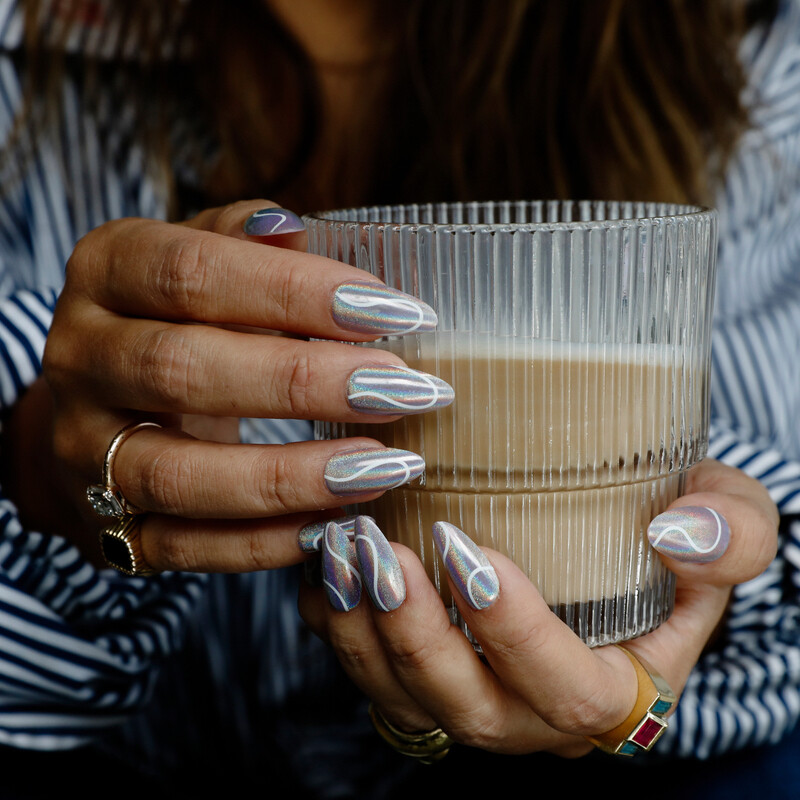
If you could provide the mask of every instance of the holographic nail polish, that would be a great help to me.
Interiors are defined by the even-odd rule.
[[[387,365],[362,367],[355,370],[348,378],[346,399],[351,408],[364,413],[377,414],[403,414],[420,413],[449,405],[454,400],[454,391],[448,383],[434,376],[402,366]]]
[[[303,527],[298,534],[298,545],[303,552],[315,552],[321,550],[325,528],[330,521],[333,521],[343,529],[351,540],[354,535],[354,525],[356,516],[346,516],[332,520],[323,520],[319,522],[311,523]]]
[[[301,218],[293,212],[282,208],[266,208],[255,212],[246,220],[243,226],[244,233],[249,236],[266,236],[300,232],[305,230],[305,226]]]
[[[356,517],[355,528],[355,548],[359,566],[369,596],[377,609],[386,612],[395,610],[404,602],[406,595],[406,588],[402,569],[390,544],[373,519],[366,516]]]
[[[679,561],[691,563],[705,563],[713,561],[722,556],[728,547],[730,539],[730,531],[727,521],[717,512],[710,508],[688,506],[664,512],[653,519],[648,528],[648,538],[654,549],[663,554]]]
[[[324,473],[325,484],[330,492],[339,496],[362,494],[378,490],[387,490],[407,483],[419,477],[424,471],[424,462],[420,456],[410,451],[390,448],[359,450],[336,455],[327,462]]]
[[[332,316],[337,325],[347,331],[380,334],[400,334],[417,333],[434,330],[438,319],[432,308],[416,298],[381,284],[364,282],[343,284],[337,287],[333,297]]]
[[[328,599],[334,609],[346,612],[351,610],[357,606],[361,596],[361,577],[358,571],[354,545],[348,539],[344,530],[334,522],[329,522],[326,527],[322,552],[322,567],[323,583]]]
[[[444,564],[456,588],[473,609],[479,610],[487,608],[496,600],[499,594],[499,582],[496,572],[484,554],[466,534],[452,524],[443,521],[434,523],[433,528],[434,541]]]

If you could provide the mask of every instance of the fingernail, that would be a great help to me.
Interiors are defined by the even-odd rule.
[[[401,567],[390,544],[373,519],[366,516],[359,516],[355,523],[355,548],[359,566],[368,593],[375,607],[382,611],[388,612],[396,609],[404,602],[406,595],[406,587]]]
[[[401,449],[386,448],[380,449],[361,450],[335,455],[327,462],[324,473],[325,484],[330,492],[336,495],[351,495],[389,489],[408,483],[421,475],[425,467],[423,459],[415,453]]]
[[[254,212],[245,222],[243,228],[246,235],[253,236],[266,236],[305,231],[305,226],[301,218],[293,212],[282,208],[267,208]]]
[[[354,525],[356,516],[348,516],[330,520],[323,520],[319,522],[311,523],[303,527],[298,534],[298,545],[303,552],[315,552],[320,550],[323,536],[328,522],[333,521],[343,529],[351,540],[354,535]]]
[[[437,316],[431,307],[419,300],[400,291],[375,283],[365,283],[341,284],[334,293],[332,315],[337,325],[345,330],[364,333],[387,334],[403,334],[430,331],[437,327]]]
[[[663,554],[682,562],[699,563],[711,562],[722,556],[728,547],[730,539],[730,530],[727,522],[722,515],[710,508],[688,506],[661,513],[648,526],[648,538],[654,549]]]
[[[459,592],[474,609],[479,610],[489,607],[499,596],[499,582],[496,572],[484,554],[466,534],[452,524],[443,521],[434,523],[433,528],[434,540],[446,568]]]
[[[356,567],[357,563],[354,546],[342,528],[334,522],[329,522],[325,528],[322,562],[323,583],[329,601],[335,610],[347,612],[356,607],[361,597],[361,578]]]
[[[454,390],[448,383],[434,376],[402,366],[388,365],[357,368],[349,377],[347,385],[347,402],[353,410],[374,414],[420,413],[449,405],[454,400]]]

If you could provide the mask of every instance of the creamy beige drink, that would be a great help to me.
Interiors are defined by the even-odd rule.
[[[507,338],[436,334],[391,342],[391,347],[414,368],[437,375],[454,386],[456,401],[448,408],[377,426],[347,426],[343,433],[373,436],[386,444],[424,454],[427,472],[420,485],[393,490],[365,509],[391,537],[417,550],[434,580],[440,576],[429,533],[434,520],[449,520],[479,542],[507,554],[528,574],[550,604],[588,639],[602,635],[603,607],[612,604],[618,617],[622,605],[636,600],[620,593],[619,587],[663,582],[663,569],[657,559],[644,557],[649,547],[645,534],[648,522],[678,496],[682,487],[681,464],[692,461],[669,443],[680,442],[691,449],[693,438],[681,429],[681,420],[698,416],[698,408],[687,409],[677,350],[661,345],[594,345]]]

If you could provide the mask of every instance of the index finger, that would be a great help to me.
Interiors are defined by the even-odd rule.
[[[68,281],[100,306],[125,315],[159,319],[245,325],[349,341],[369,341],[380,335],[430,331],[436,326],[436,314],[420,300],[386,286],[363,270],[323,257],[229,236],[234,227],[230,213],[219,218],[219,230],[211,231],[141,219],[127,219],[108,223],[82,239],[69,262]],[[241,208],[238,229],[246,221],[248,208]]]

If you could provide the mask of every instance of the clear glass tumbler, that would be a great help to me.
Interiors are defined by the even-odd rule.
[[[425,459],[426,472],[418,484],[401,487],[358,509],[374,517],[386,534],[416,550],[451,610],[453,621],[461,624],[432,544],[432,522],[446,519],[480,543],[505,553],[531,578],[555,613],[592,647],[635,637],[655,628],[671,614],[675,581],[646,541],[647,524],[683,491],[685,471],[703,457],[707,448],[710,339],[716,247],[716,212],[708,209],[667,204],[584,201],[537,201],[373,207],[324,212],[306,217],[310,251],[354,265],[433,306],[440,319],[435,333],[381,339],[373,345],[399,354],[411,367],[440,376],[456,389],[452,407],[379,425],[318,423],[318,437],[372,436],[390,446],[416,451]]]

